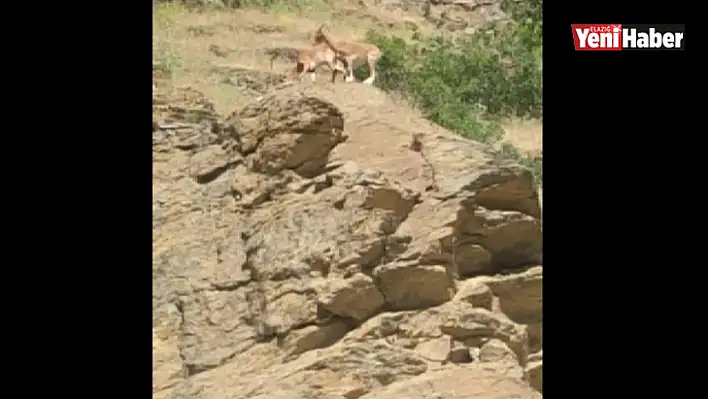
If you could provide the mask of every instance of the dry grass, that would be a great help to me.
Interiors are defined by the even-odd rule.
[[[542,149],[542,122],[535,119],[514,119],[504,121],[502,124],[504,131],[504,135],[498,144],[508,143],[517,148],[523,154],[533,157],[541,155]]]
[[[196,13],[174,4],[161,4],[154,7],[153,48],[154,75],[158,85],[181,86],[188,85],[208,96],[215,103],[218,113],[227,114],[259,95],[256,91],[242,87],[238,75],[249,71],[265,73],[271,73],[271,58],[266,49],[294,49],[309,46],[314,32],[321,23],[330,22],[332,34],[345,38],[362,39],[369,29],[375,29],[396,20],[395,15],[389,22],[381,22],[376,18],[362,17],[361,11],[346,8],[344,2],[342,7],[314,7],[303,13],[290,9],[275,9],[267,13],[260,10],[215,10]],[[272,72],[276,74],[287,74],[295,65],[286,59],[276,59],[272,66]],[[408,35],[409,24],[399,23],[395,28]]]

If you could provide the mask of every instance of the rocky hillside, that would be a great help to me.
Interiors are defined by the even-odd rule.
[[[457,136],[423,118],[419,112],[375,87],[359,84],[284,84],[268,69],[230,74],[241,85],[208,85],[214,75],[199,74],[214,67],[178,53],[199,43],[172,40],[183,64],[168,77],[156,76],[153,103],[153,397],[214,399],[395,398],[541,398],[542,382],[542,246],[539,198],[530,170],[502,158],[487,146]],[[223,33],[217,29],[199,36],[212,38]],[[219,20],[227,26],[243,14]],[[214,19],[189,26],[214,26]],[[299,26],[282,19],[277,26]],[[194,13],[196,20],[215,18]],[[249,70],[242,64],[228,67]]]

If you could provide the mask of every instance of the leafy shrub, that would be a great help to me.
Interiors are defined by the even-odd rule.
[[[507,24],[501,27],[492,27],[453,42],[439,38],[424,39],[422,43],[412,44],[395,37],[390,37],[374,32],[369,33],[368,40],[378,45],[384,53],[377,69],[377,86],[387,90],[394,90],[407,93],[420,105],[426,109],[439,106],[447,106],[445,102],[455,102],[480,111],[483,116],[490,117],[515,116],[541,117],[542,101],[542,70],[540,28],[524,24]]]
[[[502,5],[513,20],[503,25],[489,25],[481,28],[476,33],[453,40],[438,37],[423,39],[413,43],[375,32],[369,32],[367,40],[381,48],[384,54],[378,65],[376,85],[385,90],[401,92],[408,97],[425,112],[427,117],[436,123],[469,138],[486,143],[492,143],[501,137],[502,131],[497,121],[501,118],[512,116],[542,118],[542,29],[541,0],[525,0],[521,2],[506,0]],[[507,149],[502,151],[507,156],[515,159],[533,169],[537,177],[541,179],[541,160],[527,159],[516,152]],[[369,74],[360,70],[357,74],[362,78]]]

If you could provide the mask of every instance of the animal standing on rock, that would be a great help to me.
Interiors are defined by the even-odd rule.
[[[347,72],[347,66],[345,60],[338,57],[335,52],[327,44],[319,44],[307,49],[302,49],[298,50],[297,59],[297,64],[294,73],[301,82],[305,73],[309,73],[312,82],[316,82],[316,68],[323,64],[327,64],[332,72],[332,82],[335,82],[337,71],[341,71],[345,76]]]
[[[375,77],[375,70],[376,64],[384,53],[376,46],[372,44],[341,40],[336,40],[323,31],[327,24],[323,24],[316,32],[313,43],[314,45],[327,44],[331,49],[335,51],[337,56],[344,59],[348,72],[345,78],[345,82],[350,82],[354,81],[353,70],[353,62],[358,59],[367,63],[370,71],[368,78],[362,82],[366,84],[373,84]]]

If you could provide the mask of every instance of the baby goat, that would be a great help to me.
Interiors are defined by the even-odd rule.
[[[337,57],[336,53],[326,44],[317,44],[310,48],[298,50],[297,59],[297,64],[294,71],[301,82],[305,73],[309,73],[312,81],[316,82],[316,68],[323,64],[327,64],[332,72],[332,82],[335,82],[337,70],[346,75],[347,71],[346,61],[344,59]]]

